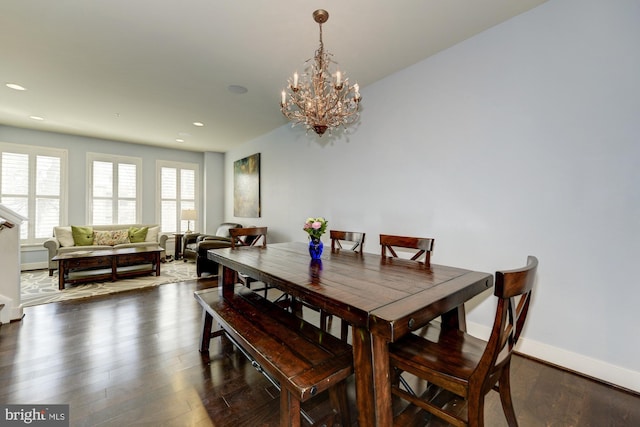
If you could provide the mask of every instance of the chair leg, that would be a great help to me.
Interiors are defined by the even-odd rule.
[[[341,381],[341,382],[330,388],[329,391],[330,400],[333,408],[334,408],[338,411],[338,415],[341,425],[346,427],[351,426],[351,423],[348,403],[346,381]]]
[[[510,386],[510,363],[503,368],[501,376],[499,380],[499,391],[501,402],[505,416],[507,420],[509,427],[517,427],[518,425],[512,400]]]
[[[348,333],[349,325],[346,321],[342,320],[341,321],[341,337],[342,341],[347,342],[348,338]]]
[[[291,296],[290,297],[290,311],[295,315],[300,318],[302,318],[303,314],[303,307],[302,303],[298,301],[295,297]]]
[[[484,395],[480,391],[480,395],[476,395],[475,393],[470,394],[467,401],[468,409],[468,423],[469,427],[484,427]]]
[[[330,325],[329,320],[331,316],[327,314],[325,310],[320,309],[320,329],[326,332],[327,332],[330,327]]]

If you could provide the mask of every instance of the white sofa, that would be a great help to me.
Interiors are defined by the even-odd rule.
[[[103,244],[97,244],[81,246],[76,246],[73,239],[72,230],[72,226],[58,226],[53,228],[53,237],[44,242],[44,247],[48,249],[48,255],[49,275],[51,276],[58,267],[57,261],[52,261],[52,258],[59,254],[77,251],[97,250],[102,249],[154,246],[159,246],[166,250],[166,242],[169,236],[160,233],[160,227],[156,225],[130,224],[120,224],[118,225],[84,225],[81,227],[91,227],[94,232],[117,231],[128,230],[132,227],[139,228],[148,227],[148,229],[145,241],[139,242],[133,242],[127,241],[111,245]],[[165,257],[164,251],[161,255],[163,260]]]

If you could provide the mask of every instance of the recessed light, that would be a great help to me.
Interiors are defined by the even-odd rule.
[[[32,118],[31,119],[39,121],[43,121],[44,119],[43,117],[37,116],[32,116],[34,115],[28,117]]]
[[[12,83],[8,83],[5,85],[9,88],[20,91],[25,91],[26,89],[26,88],[20,85]]]
[[[248,90],[246,87],[239,85],[229,85],[228,88],[227,88],[229,92],[236,94],[244,94],[248,92]]]
[[[204,125],[203,123],[199,122],[193,122],[193,125],[199,127],[203,127]]]
[[[176,139],[176,142],[180,143],[184,143],[184,140],[182,139],[178,139],[180,138]]]

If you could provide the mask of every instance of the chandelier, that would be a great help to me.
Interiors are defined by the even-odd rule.
[[[284,115],[293,122],[293,126],[304,123],[308,132],[311,128],[321,137],[329,128],[330,134],[332,129],[342,126],[344,128],[358,120],[358,111],[361,98],[358,84],[350,85],[348,79],[345,74],[338,71],[333,76],[328,68],[330,63],[338,64],[330,59],[332,55],[324,49],[322,37],[322,24],[328,20],[329,16],[327,11],[320,9],[313,12],[314,21],[319,24],[319,47],[315,53],[314,58],[306,61],[307,65],[304,73],[300,77],[296,71],[289,79],[287,90],[282,90],[281,110]]]

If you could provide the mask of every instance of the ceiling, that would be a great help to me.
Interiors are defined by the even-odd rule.
[[[279,109],[280,93],[292,73],[303,69],[304,61],[312,57],[318,45],[318,25],[313,21],[312,11],[325,8],[331,16],[323,28],[324,47],[332,54],[352,83],[358,82],[366,104],[366,86],[546,1],[542,0],[377,0],[248,0],[244,1],[188,0],[92,0],[3,0],[0,17],[0,124],[188,150],[224,152],[287,123]],[[245,87],[249,90],[241,95],[228,89],[232,84]],[[17,83],[28,90],[20,91],[7,88],[5,83]],[[33,120],[30,116],[39,116],[45,120]],[[205,126],[195,127],[193,122],[201,122]]]

